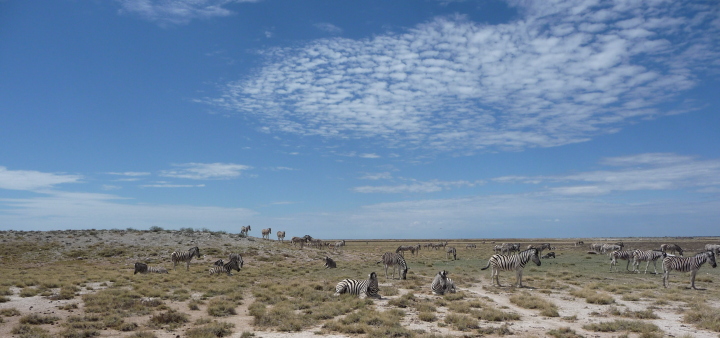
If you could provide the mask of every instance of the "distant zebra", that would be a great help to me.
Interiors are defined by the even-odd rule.
[[[141,273],[141,274],[148,273],[158,273],[165,274],[169,273],[168,270],[162,267],[148,267],[148,265],[144,263],[135,262],[134,267],[134,274]]]
[[[496,254],[489,259],[487,266],[480,270],[485,270],[492,266],[491,278],[494,286],[495,281],[499,287],[500,285],[499,281],[499,271],[505,271],[516,270],[516,284],[518,287],[522,287],[522,273],[525,265],[531,260],[538,266],[540,266],[541,262],[539,258],[537,249],[532,248],[521,252],[517,254],[508,255]]]
[[[669,283],[669,277],[670,271],[674,270],[682,272],[691,272],[691,285],[692,289],[697,289],[695,286],[695,278],[698,270],[705,262],[710,261],[712,268],[716,268],[717,266],[715,258],[715,254],[711,251],[703,251],[691,257],[687,257],[669,256],[664,258],[662,263],[664,271],[663,282],[664,287],[667,288]]]
[[[241,226],[241,231],[240,233],[241,237],[246,237],[248,236],[248,232],[251,231],[251,226],[249,225],[247,226]]]
[[[604,244],[600,243],[593,243],[591,244],[590,245],[590,250],[598,252],[601,252]]]
[[[361,280],[347,279],[343,280],[336,285],[336,292],[333,296],[338,296],[344,293],[348,293],[352,295],[357,295],[361,298],[371,297],[376,298],[380,298],[379,291],[379,286],[377,276],[375,272],[369,273],[368,280]]]
[[[337,250],[340,248],[345,246],[346,244],[345,240],[340,240],[342,241],[336,242],[334,243],[333,247],[336,251]]]
[[[546,254],[540,257],[543,259],[556,258],[555,253],[556,252],[551,251]]]
[[[231,253],[229,256],[229,260],[234,260],[238,261],[239,268],[242,268],[244,264],[244,263],[243,259],[241,255],[236,253]]]
[[[451,255],[453,256],[453,260],[455,260],[457,259],[456,254],[457,256],[457,252],[455,247],[448,247],[446,250],[446,260]]]
[[[675,244],[662,244],[660,248],[662,252],[675,254],[676,252],[681,256],[683,256],[683,251],[681,247]]]
[[[410,251],[414,256],[416,249],[416,247],[415,246],[411,246],[403,245],[405,246],[400,246],[396,249],[396,253],[402,254],[404,257],[404,251]]]
[[[324,259],[324,266],[326,269],[329,268],[336,268],[336,262],[329,257],[327,255]]]
[[[611,273],[614,266],[617,273],[617,260],[620,259],[625,260],[627,261],[626,268],[629,272],[628,266],[629,267],[630,262],[633,258],[633,251],[627,250],[614,250],[610,255],[611,259],[610,268]]]
[[[500,245],[495,245],[493,249],[494,253],[501,253],[502,250],[502,246]]]
[[[225,273],[229,276],[231,276],[232,275],[231,271],[233,270],[240,271],[240,266],[238,260],[234,259],[233,259],[221,266],[215,266],[209,269],[209,272],[211,275],[216,274]]]
[[[200,257],[200,252],[197,246],[190,249],[186,252],[178,252],[176,251],[171,254],[171,259],[173,263],[173,269],[176,270],[176,265],[180,262],[186,262],[186,271],[189,271],[190,260],[191,261],[193,257]]]
[[[456,291],[454,283],[451,279],[447,277],[448,271],[442,270],[437,273],[433,280],[431,284],[431,289],[434,294],[439,295],[443,295],[446,293],[455,293]]]
[[[408,269],[407,264],[403,256],[398,253],[387,252],[382,256],[382,260],[377,262],[376,264],[383,263],[385,267],[386,279],[388,278],[388,272],[387,274],[388,267],[393,266],[392,274],[394,280],[394,274],[397,267],[400,278],[405,281]]]
[[[623,249],[623,246],[615,244],[603,244],[601,248],[601,251],[604,255],[604,253],[609,252],[619,251]]]
[[[292,237],[291,242],[293,245],[294,246],[297,244],[299,244],[301,249],[303,248],[306,241],[305,238],[299,237]]]
[[[277,233],[277,237],[279,241],[284,242],[285,235],[285,231],[278,231]]]
[[[654,266],[654,273],[657,274],[657,268],[656,270],[657,260],[660,258],[668,257],[666,253],[658,250],[649,250],[645,251],[639,250],[635,250],[633,253],[633,262],[634,270],[632,271],[639,273],[639,268],[640,262],[644,261],[647,262],[645,270],[646,275],[650,262],[653,262]]]
[[[264,239],[268,239],[269,241],[269,237],[271,232],[271,228],[266,228],[268,229],[264,229],[260,232],[262,233],[262,238]]]
[[[470,243],[466,245],[466,249],[474,249],[476,248],[476,244],[472,243]]]
[[[705,250],[708,251],[713,251],[716,255],[720,254],[720,244],[706,244],[705,246]]]
[[[584,245],[584,241],[577,241],[576,243],[575,241],[575,246],[579,246]]]

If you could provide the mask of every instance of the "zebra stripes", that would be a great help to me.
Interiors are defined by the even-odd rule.
[[[186,262],[186,271],[189,269],[190,262],[194,256],[199,258],[200,254],[199,248],[197,246],[190,249],[186,252],[173,252],[171,255],[171,259],[173,263],[173,269],[176,270],[176,265],[180,262]]]
[[[333,296],[338,296],[341,294],[347,293],[353,295],[357,295],[361,298],[371,297],[376,298],[380,298],[379,291],[379,286],[377,276],[375,272],[371,272],[369,275],[367,280],[361,280],[347,279],[343,280],[336,285],[336,292]]]
[[[331,268],[336,268],[336,262],[332,259],[330,257],[326,256],[324,259],[324,266],[326,269]]]
[[[404,251],[410,251],[411,253],[411,254],[415,255],[416,249],[418,247],[414,246],[410,246],[404,245],[406,246],[400,246],[396,249],[396,253],[402,254],[404,257]]]
[[[647,262],[645,270],[646,275],[650,262],[653,262],[654,266],[654,273],[657,274],[657,268],[656,270],[657,260],[660,258],[668,257],[666,253],[658,250],[648,250],[644,251],[640,250],[635,250],[633,253],[633,260],[634,272],[639,273],[639,268],[640,262]]]
[[[240,236],[242,237],[246,237],[248,236],[248,232],[251,231],[251,226],[249,225],[247,226],[242,226],[241,229]]]
[[[615,267],[615,271],[617,272],[617,262],[619,259],[626,260],[627,262],[626,266],[626,270],[630,270],[628,269],[631,259],[632,261],[633,255],[633,251],[625,250],[616,250],[612,252],[611,251],[610,257],[611,255],[610,271],[612,272],[613,267]]]
[[[134,265],[134,274],[141,273],[141,274],[150,273],[158,273],[165,274],[169,273],[168,270],[162,267],[148,267],[148,265],[144,263],[136,262]]]
[[[538,256],[538,250],[534,248],[530,248],[517,254],[508,255],[496,254],[489,259],[487,266],[480,270],[485,270],[492,266],[491,278],[494,286],[495,282],[499,286],[501,286],[499,280],[499,271],[505,271],[516,270],[516,284],[518,287],[522,287],[522,273],[525,265],[531,260],[538,266],[540,266],[541,262]]]
[[[305,238],[299,237],[292,237],[291,242],[293,245],[294,246],[297,244],[299,244],[301,249],[303,248],[306,241]]]
[[[277,237],[279,241],[284,242],[285,235],[285,231],[278,231],[277,233]]]
[[[676,252],[681,256],[683,256],[683,249],[679,246],[676,244],[663,244],[659,247],[662,252],[675,254]]]
[[[227,263],[226,263],[221,266],[215,266],[209,269],[210,276],[211,275],[216,274],[225,273],[229,276],[230,276],[232,275],[231,271],[233,270],[240,271],[240,267],[239,263],[237,259],[232,259]]]
[[[239,268],[242,268],[244,264],[244,263],[243,259],[241,255],[236,253],[232,253],[229,255],[229,259],[230,261],[235,260],[238,262]]]
[[[663,283],[664,287],[667,288],[669,283],[669,275],[672,270],[683,272],[691,272],[691,288],[697,290],[695,283],[695,278],[698,270],[705,262],[710,261],[712,268],[716,268],[717,266],[714,252],[710,251],[704,251],[706,252],[701,252],[692,257],[667,256],[663,259],[662,264],[664,270]]]
[[[442,270],[437,273],[431,284],[431,289],[434,294],[438,295],[442,295],[446,293],[455,293],[456,291],[454,283],[451,279],[447,277],[448,271]]]
[[[269,237],[271,233],[271,228],[266,228],[268,229],[264,229],[260,232],[262,233],[262,238],[264,239],[268,239],[269,241]]]
[[[398,253],[386,252],[382,257],[381,261],[379,261],[375,264],[383,263],[385,267],[386,279],[388,278],[388,272],[387,274],[388,267],[393,266],[392,274],[394,279],[395,270],[397,268],[400,278],[405,281],[408,269],[407,264],[403,256]]]
[[[451,254],[453,256],[453,260],[454,260],[458,259],[456,258],[457,252],[455,247],[448,247],[446,250],[446,259],[448,259]]]

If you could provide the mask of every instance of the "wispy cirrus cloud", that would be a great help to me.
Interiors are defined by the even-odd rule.
[[[614,170],[603,170],[566,175],[550,176],[510,176],[497,178],[493,181],[507,183],[530,183],[534,184],[545,183],[559,185],[547,187],[551,193],[563,195],[600,195],[618,191],[667,190],[688,189],[695,189],[699,192],[711,192],[720,187],[720,160],[701,160],[688,156],[684,156],[668,153],[649,153],[629,156],[617,157],[604,159],[601,163],[609,166],[621,168]]]
[[[253,168],[251,166],[228,163],[186,163],[186,164],[173,165],[179,169],[171,170],[164,170],[160,172],[160,176],[178,178],[199,180],[222,179],[229,179],[239,177],[242,173],[242,172]]]
[[[323,31],[333,34],[340,34],[344,31],[339,27],[330,23],[317,23],[313,25],[315,26],[314,27]]]
[[[439,18],[401,33],[392,33],[362,40],[338,38],[324,39],[296,48],[283,48],[265,51],[269,62],[246,79],[227,84],[221,97],[204,101],[261,119],[266,131],[313,135],[336,139],[374,139],[389,147],[417,148],[434,151],[462,151],[520,149],[532,147],[548,147],[586,141],[597,135],[615,132],[627,124],[645,118],[671,113],[660,106],[698,83],[697,74],[709,68],[717,69],[720,64],[720,48],[715,37],[720,33],[717,8],[709,4],[681,1],[652,3],[640,2],[614,2],[590,3],[578,0],[553,2],[511,1],[520,11],[521,19],[498,25],[477,24],[462,17]]]
[[[125,13],[137,15],[147,20],[159,23],[161,25],[177,25],[186,24],[195,19],[207,19],[215,17],[222,17],[232,15],[234,12],[224,7],[230,3],[252,2],[256,2],[260,0],[115,0],[120,4],[121,8],[120,13]]]
[[[0,189],[34,191],[53,188],[56,185],[67,183],[77,183],[81,181],[84,176],[76,175],[58,174],[27,170],[8,170],[5,166],[0,166]]]
[[[405,193],[428,193],[435,192],[462,187],[472,187],[482,183],[481,181],[477,181],[473,182],[469,181],[445,181],[434,180],[425,182],[415,181],[411,183],[395,185],[375,186],[362,186],[353,188],[352,190],[359,193],[384,193],[388,194]]]

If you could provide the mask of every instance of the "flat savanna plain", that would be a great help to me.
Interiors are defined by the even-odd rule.
[[[304,336],[347,337],[361,336],[378,337],[510,336],[531,337],[720,337],[720,270],[703,264],[695,280],[699,290],[689,289],[689,273],[672,272],[669,289],[662,286],[662,274],[642,273],[627,272],[625,261],[619,261],[618,272],[610,272],[609,256],[589,253],[589,244],[623,241],[626,249],[658,249],[662,243],[676,243],[686,250],[685,256],[693,255],[710,243],[720,243],[720,238],[503,239],[446,240],[459,252],[455,261],[442,250],[423,249],[416,255],[404,254],[410,268],[406,280],[386,278],[383,266],[376,263],[384,252],[394,252],[398,246],[442,241],[408,240],[347,241],[344,248],[295,248],[288,242],[247,237],[221,232],[197,231],[192,229],[143,231],[129,230],[75,230],[42,232],[0,231],[0,337],[300,337]],[[513,287],[515,272],[500,272],[501,287],[491,285],[490,270],[481,271],[493,253],[493,245],[504,242],[527,244],[551,243],[557,258],[543,259],[540,267],[529,262],[524,271],[522,288]],[[379,276],[381,299],[361,299],[349,295],[333,296],[335,285],[344,278],[365,279],[374,270]],[[230,253],[241,253],[245,267],[231,275],[209,275],[208,270],[216,259],[226,259]],[[430,292],[430,282],[439,270],[448,270],[459,292],[438,297]],[[202,256],[192,261],[188,272],[183,263],[174,270],[169,255],[198,245]],[[135,261],[169,269],[169,274],[132,274]],[[337,269],[324,269],[323,257],[330,256],[337,262]],[[470,242],[478,248],[465,249]],[[574,246],[581,239],[586,245]]]

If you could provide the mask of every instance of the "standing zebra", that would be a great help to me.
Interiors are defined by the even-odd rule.
[[[397,267],[400,278],[405,281],[408,269],[405,259],[398,253],[387,252],[382,256],[382,260],[377,262],[376,264],[383,263],[385,267],[386,279],[389,277],[387,271],[389,266],[393,266],[392,274],[394,280],[394,274]]]
[[[369,275],[369,279],[365,280],[361,280],[347,279],[343,280],[336,285],[336,292],[333,296],[338,296],[344,293],[348,293],[352,295],[357,295],[361,298],[371,297],[376,298],[380,298],[379,291],[379,286],[377,276],[375,272],[371,272]]]
[[[324,266],[326,269],[329,268],[336,268],[336,262],[332,259],[330,257],[326,256],[324,259]]]
[[[266,228],[268,229],[264,229],[260,232],[262,233],[262,238],[264,239],[268,239],[269,241],[269,236],[271,232],[271,228]]]
[[[345,240],[340,240],[342,241],[336,242],[334,243],[333,247],[336,251],[345,246],[346,244]]]
[[[410,246],[402,245],[404,246],[400,246],[396,249],[396,253],[399,253],[404,256],[404,251],[410,251],[414,256],[416,248],[415,246]]]
[[[230,276],[232,275],[231,271],[233,270],[240,271],[240,266],[238,260],[234,259],[232,259],[228,262],[221,266],[215,266],[209,269],[209,272],[211,275],[216,274],[225,273],[229,276]]]
[[[622,259],[627,261],[626,268],[629,272],[628,266],[629,268],[629,264],[633,257],[633,251],[625,250],[616,250],[612,252],[611,251],[610,257],[611,255],[610,271],[612,272],[612,268],[615,267],[615,271],[617,272],[617,261],[618,259]]]
[[[662,244],[660,248],[662,252],[675,254],[676,252],[681,256],[683,256],[683,251],[681,247],[675,244]]]
[[[278,231],[277,233],[277,237],[279,241],[284,242],[285,235],[285,231]]]
[[[719,254],[720,254],[720,245],[718,244],[706,244],[705,246],[705,250],[708,251],[713,251],[716,255]]]
[[[476,244],[472,243],[470,243],[466,245],[466,249],[472,249],[470,248],[474,249],[476,248]]]
[[[292,237],[291,242],[293,245],[294,246],[297,244],[299,244],[301,249],[303,248],[306,240],[304,239],[306,238],[298,237]]]
[[[174,271],[178,262],[186,262],[186,271],[189,271],[190,260],[191,261],[193,257],[200,257],[200,252],[197,246],[190,249],[186,252],[178,252],[176,251],[171,254],[171,259],[173,263],[173,267]]]
[[[144,263],[136,262],[134,265],[134,274],[141,273],[141,274],[148,273],[158,273],[165,274],[169,273],[166,268],[160,267],[148,267],[148,265]]]
[[[448,271],[442,270],[437,273],[431,284],[431,289],[434,294],[438,295],[442,295],[446,293],[455,293],[456,291],[454,283],[451,279],[447,277]]]
[[[714,252],[710,251],[704,251],[706,252],[701,252],[692,257],[688,257],[668,256],[663,259],[662,263],[664,271],[663,282],[664,287],[667,288],[669,283],[669,277],[670,271],[674,270],[682,272],[691,272],[691,288],[697,290],[695,283],[695,278],[698,270],[706,261],[710,261],[712,268],[716,268],[717,266]]]
[[[241,255],[236,253],[231,253],[229,256],[229,260],[234,260],[238,261],[239,268],[242,268],[244,264],[244,263],[243,259]]]
[[[241,230],[240,235],[242,237],[246,237],[248,236],[248,232],[251,231],[251,226],[249,225],[247,226],[241,226]]]
[[[659,258],[667,257],[667,253],[657,250],[649,250],[645,251],[639,250],[635,250],[633,253],[633,262],[634,270],[632,271],[639,273],[639,266],[641,261],[647,261],[645,272],[646,275],[650,262],[653,262],[654,266],[654,273],[657,274],[656,265]]]
[[[487,266],[480,270],[485,270],[492,266],[491,278],[493,285],[496,281],[498,286],[501,286],[499,282],[499,271],[503,271],[516,270],[516,284],[518,287],[522,287],[522,273],[525,265],[531,260],[538,266],[540,266],[541,262],[538,256],[538,250],[533,248],[521,252],[517,254],[508,255],[496,254],[489,259]]]
[[[446,259],[450,257],[448,256],[451,255],[453,256],[453,260],[454,260],[458,259],[456,257],[457,252],[455,247],[448,247],[446,250]]]

